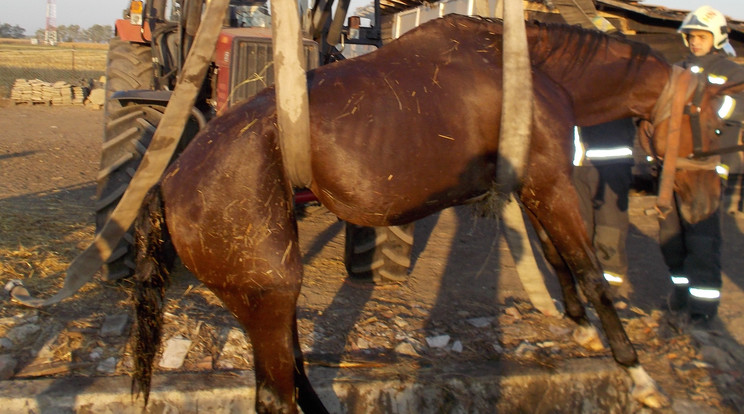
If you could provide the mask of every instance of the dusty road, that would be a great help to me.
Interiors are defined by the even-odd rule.
[[[417,223],[413,271],[403,286],[372,288],[346,284],[343,263],[343,225],[323,207],[311,207],[300,228],[306,275],[298,309],[302,345],[311,364],[331,364],[346,361],[394,361],[409,357],[423,365],[455,361],[510,360],[531,364],[549,365],[576,358],[609,358],[609,352],[588,352],[570,341],[571,323],[564,319],[542,317],[529,303],[514,270],[512,258],[493,221],[474,218],[468,208],[449,209]],[[98,168],[102,113],[78,107],[5,106],[0,108],[0,282],[19,277],[37,294],[47,296],[60,288],[65,265],[92,240],[95,179]],[[668,323],[662,304],[670,287],[655,240],[658,227],[654,217],[643,214],[653,203],[653,197],[632,197],[629,276],[632,292],[629,302],[620,303],[620,313],[647,369],[674,401],[675,412],[743,412],[744,402],[744,254],[744,219],[727,216],[724,221],[724,291],[719,323],[714,331],[680,331]],[[128,282],[90,284],[73,300],[36,312],[4,300],[0,312],[0,353],[13,357],[15,378],[120,375],[130,372],[131,362],[125,331],[103,336],[100,330],[112,316],[128,314]],[[181,337],[192,342],[181,371],[246,369],[251,367],[250,347],[236,322],[220,306],[218,300],[183,269],[175,274],[166,311],[166,338]],[[444,347],[431,347],[426,338],[450,336]],[[552,281],[548,282],[555,299],[559,297]]]

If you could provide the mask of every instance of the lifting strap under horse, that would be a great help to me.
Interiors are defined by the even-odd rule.
[[[306,72],[302,66],[304,55],[302,33],[297,2],[293,0],[273,0],[271,4],[272,16],[272,36],[275,83],[277,122],[279,133],[279,140],[285,171],[289,180],[295,188],[308,188],[312,181],[309,110],[309,103]]]
[[[520,186],[523,178],[531,137],[533,117],[533,96],[532,71],[523,12],[522,0],[503,0],[504,22],[503,36],[502,101],[502,109],[498,150],[496,181],[504,194],[510,194]]]
[[[504,29],[503,40],[503,53],[502,110],[497,163],[496,182],[502,194],[508,195],[501,217],[507,228],[518,230],[517,238],[511,230],[504,232],[515,262],[520,280],[533,305],[545,315],[559,315],[546,286],[533,254],[526,254],[532,250],[521,209],[513,194],[521,185],[525,172],[532,130],[533,116],[533,95],[532,70],[527,39],[522,0],[502,0]],[[523,253],[515,256],[515,249]]]

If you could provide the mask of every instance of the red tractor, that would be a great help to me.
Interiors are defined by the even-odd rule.
[[[96,227],[99,232],[128,187],[162,117],[197,31],[206,0],[131,0],[122,19],[115,21],[115,37],[109,44],[106,77],[105,127],[97,192]],[[271,21],[267,0],[231,0],[207,76],[181,137],[174,159],[208,121],[235,103],[249,98],[273,83]],[[413,225],[387,228],[370,228],[346,224],[345,262],[350,275],[380,283],[405,279],[410,265]],[[330,19],[331,1],[317,1],[313,11],[300,4],[299,10],[304,20],[309,22],[304,45],[306,70],[344,58],[333,45],[339,42],[328,37],[345,36],[343,43],[381,46],[379,28],[367,27],[354,31],[355,35],[347,38],[348,29],[339,26],[345,19]],[[132,232],[128,232],[105,264],[103,271],[104,280],[116,280],[133,273]],[[299,188],[294,199],[297,205],[316,201],[312,193]]]

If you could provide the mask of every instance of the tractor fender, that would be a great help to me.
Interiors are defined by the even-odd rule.
[[[151,104],[161,104],[166,107],[172,95],[172,91],[160,90],[126,90],[115,92],[110,98],[110,99],[118,102],[122,107],[132,103]]]
[[[129,20],[123,19],[118,19],[115,23],[115,33],[120,39],[132,42],[141,43],[148,43],[152,40],[152,35],[150,31],[149,25],[134,25]]]
[[[117,101],[122,107],[132,104],[149,104],[167,106],[171,98],[173,91],[155,90],[127,90],[117,92],[112,95],[110,100]],[[204,113],[196,107],[192,107],[191,112],[199,124],[199,130],[203,129],[207,122],[207,118]]]

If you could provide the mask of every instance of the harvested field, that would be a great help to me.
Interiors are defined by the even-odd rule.
[[[58,46],[54,47],[48,46],[30,46],[6,45],[0,44],[0,67],[4,68],[17,67],[42,67],[50,69],[81,70],[105,70],[107,47],[87,47],[81,48],[77,46],[70,47]]]

